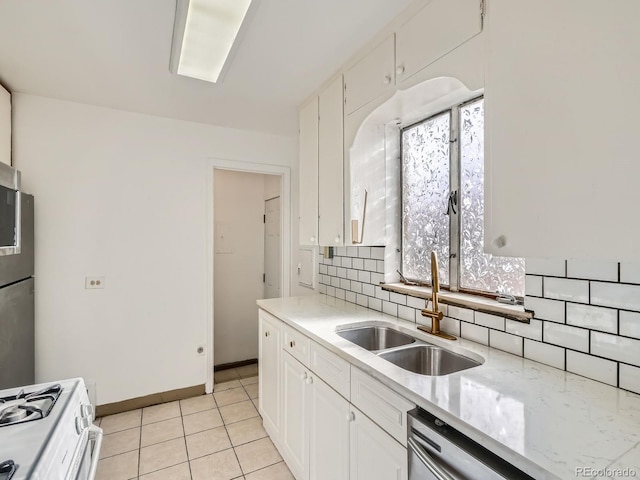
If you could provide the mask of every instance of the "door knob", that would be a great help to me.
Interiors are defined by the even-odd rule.
[[[405,71],[405,67],[402,65],[398,65],[396,69],[396,74],[398,75],[402,75]]]

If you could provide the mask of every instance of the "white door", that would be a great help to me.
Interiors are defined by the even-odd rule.
[[[283,456],[289,468],[297,480],[307,480],[309,471],[308,465],[308,426],[306,402],[306,396],[308,372],[305,367],[287,352],[283,352],[282,359],[283,400],[282,427]]]
[[[358,410],[352,407],[351,411],[353,415],[350,430],[350,480],[408,480],[407,450],[403,447],[393,438]]]
[[[276,197],[265,201],[265,227],[264,231],[265,239],[264,243],[265,247],[264,264],[264,298],[279,298],[281,295],[281,247],[280,232],[281,228],[280,221],[280,197]]]
[[[263,421],[264,426],[270,436],[276,440],[280,438],[281,423],[280,419],[281,371],[281,322],[273,317],[269,319],[269,314],[261,310],[259,311],[260,325],[259,334],[260,338],[259,347],[259,408]]]
[[[346,400],[314,374],[310,374],[311,388],[309,392],[309,430],[310,436],[309,457],[310,480],[349,480],[349,433],[350,407],[348,401]]]

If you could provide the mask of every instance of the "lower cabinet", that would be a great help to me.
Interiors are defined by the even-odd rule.
[[[298,480],[309,479],[308,470],[309,423],[307,419],[307,387],[308,373],[306,367],[299,362],[287,352],[283,352],[282,360],[283,400],[282,405],[283,409],[282,438],[283,455],[290,470]]]
[[[350,426],[350,480],[408,480],[408,469],[407,450],[377,425],[356,408],[352,407],[352,420]]]

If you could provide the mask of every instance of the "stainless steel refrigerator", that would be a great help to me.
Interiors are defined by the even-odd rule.
[[[33,196],[21,192],[20,175],[15,169],[0,163],[0,389],[33,384],[35,379],[34,324],[34,200]]]

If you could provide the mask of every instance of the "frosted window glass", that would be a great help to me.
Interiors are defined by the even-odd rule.
[[[484,231],[484,101],[481,99],[460,107],[460,159],[461,163],[460,188],[461,215],[460,220],[460,287],[487,292],[499,292],[524,297],[524,283],[525,279],[524,258],[497,257],[483,253]]]
[[[450,189],[450,113],[448,112],[428,119],[421,123],[404,130],[402,134],[402,252],[403,274],[410,279],[431,282],[430,258],[432,249],[438,253],[440,280],[443,285],[449,285],[449,259],[450,237],[449,218],[446,214]]]

